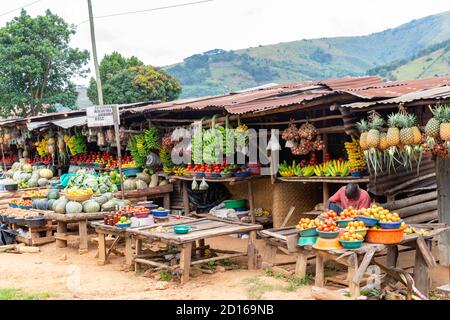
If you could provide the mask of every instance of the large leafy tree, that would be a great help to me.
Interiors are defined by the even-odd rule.
[[[140,102],[152,100],[170,101],[178,98],[181,93],[181,86],[178,80],[167,73],[163,70],[150,66],[145,66],[144,63],[135,57],[126,58],[116,51],[109,55],[105,55],[101,62],[99,67],[102,84],[103,94],[103,99],[105,104],[118,104]],[[87,93],[90,100],[97,105],[98,102],[96,80],[92,78]]]
[[[89,58],[89,53],[69,46],[70,37],[75,33],[75,27],[68,24],[60,17],[47,10],[45,15],[32,18],[23,9],[20,15],[8,23],[5,27],[0,29],[0,115],[5,116],[20,116],[25,117],[55,110],[55,105],[59,104],[71,108],[75,107],[77,96],[75,85],[71,80],[75,77],[85,75],[87,71],[85,67]]]

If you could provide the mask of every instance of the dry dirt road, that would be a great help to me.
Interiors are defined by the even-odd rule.
[[[50,299],[225,299],[311,299],[309,285],[291,285],[285,280],[267,276],[263,270],[251,271],[242,269],[215,273],[211,275],[203,274],[193,278],[182,287],[172,281],[166,290],[156,290],[156,280],[130,272],[121,271],[121,265],[124,258],[112,255],[111,263],[104,266],[97,265],[95,246],[91,245],[90,250],[87,254],[79,255],[75,247],[57,248],[54,243],[40,247],[42,252],[34,254],[0,254],[0,288],[16,288],[28,293],[50,292]],[[214,247],[223,248],[225,243],[227,250],[245,250],[246,240],[225,236],[208,241]],[[445,268],[438,267],[433,272],[433,286],[440,285],[448,281],[448,276]],[[408,265],[410,257],[402,258],[402,264]],[[262,243],[258,242],[259,249]]]

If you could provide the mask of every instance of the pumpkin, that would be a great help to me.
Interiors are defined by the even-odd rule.
[[[29,173],[33,172],[32,171],[32,166],[29,164],[26,164],[22,165],[22,171]]]
[[[67,214],[71,214],[80,213],[83,211],[83,207],[81,203],[73,201],[69,201],[66,205],[65,210]]]
[[[167,179],[163,179],[159,182],[159,186],[163,186],[168,184],[168,180]]]
[[[113,211],[115,209],[116,203],[116,199],[113,199],[109,200],[101,206],[101,211]]]
[[[55,212],[63,214],[67,213],[66,212],[66,204],[68,203],[68,199],[64,196],[54,202],[52,206],[52,208]]]
[[[146,182],[142,180],[136,180],[136,187],[138,190],[142,189],[146,189],[148,186]]]
[[[124,189],[125,191],[136,190],[137,186],[136,183],[136,179],[130,178],[129,178],[124,181]]]
[[[20,170],[21,164],[18,162],[14,162],[11,168],[11,170],[17,171]]]
[[[44,168],[39,171],[39,174],[41,178],[51,179],[53,177],[53,173],[50,169]]]
[[[26,173],[24,172],[20,174],[19,179],[19,180],[23,180],[26,181],[30,180],[31,176],[31,173]]]
[[[109,200],[107,196],[104,195],[106,194],[96,197],[92,198],[93,201],[97,202],[100,206],[107,202]]]
[[[14,180],[19,181],[20,179],[20,177],[22,173],[21,171],[15,171],[12,177]]]
[[[144,172],[142,172],[137,174],[136,179],[141,180],[147,183],[148,184],[149,184],[151,180],[151,176],[148,174]]]
[[[114,196],[112,193],[108,192],[106,193],[104,193],[103,196],[104,196],[108,199],[106,200],[112,200]]]
[[[151,176],[151,180],[149,185],[150,189],[152,187],[156,187],[158,186],[158,182],[159,178],[157,174],[154,174]]]
[[[28,187],[32,188],[37,187],[38,187],[38,179],[32,178],[27,182]]]
[[[83,203],[83,212],[89,213],[96,212],[100,212],[100,208],[101,208],[100,204],[94,200],[88,200],[84,202]]]
[[[57,200],[54,199],[51,199],[47,201],[47,210],[52,210],[53,203]]]
[[[59,199],[60,195],[58,191],[59,190],[54,189],[50,189],[48,193],[47,194],[47,198],[50,199]]]
[[[38,185],[42,187],[43,186],[47,186],[45,185],[49,184],[49,182],[47,178],[41,178],[37,181],[38,183]]]
[[[34,207],[39,210],[47,210],[47,199],[43,198],[38,198],[40,199],[34,199],[32,203],[32,207]]]

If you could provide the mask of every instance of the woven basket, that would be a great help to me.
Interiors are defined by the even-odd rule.
[[[291,206],[295,206],[295,210],[291,217],[285,226],[291,226],[296,225],[302,216],[302,213],[312,211],[318,202],[322,202],[321,195],[320,184],[306,184],[298,183],[282,182],[274,184],[273,195],[273,224],[274,228],[282,227],[281,226]]]
[[[67,199],[71,201],[82,202],[83,202],[90,199],[93,196],[91,195],[70,195],[66,194]]]

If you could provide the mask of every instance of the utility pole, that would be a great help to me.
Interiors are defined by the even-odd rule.
[[[92,47],[92,49],[94,64],[96,79],[98,98],[98,103],[99,105],[103,105],[103,100],[102,87],[99,69],[97,54],[96,45],[95,34],[93,17],[91,0],[87,0],[88,6],[89,16],[90,28]]]

